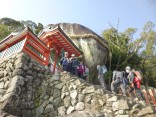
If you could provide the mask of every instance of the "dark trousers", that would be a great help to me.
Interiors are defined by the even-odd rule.
[[[71,73],[74,75],[78,76],[77,69],[77,67],[72,67],[71,69]]]
[[[63,71],[65,71],[69,72],[69,66],[67,65],[63,65]]]
[[[131,93],[135,90],[136,94],[137,98],[143,101],[144,99],[141,91],[140,88],[136,88],[135,86],[135,89],[132,87],[131,86],[130,93]]]
[[[84,79],[82,72],[78,72],[78,77],[82,79]]]

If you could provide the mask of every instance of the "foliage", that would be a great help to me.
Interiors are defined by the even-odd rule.
[[[0,40],[1,40],[11,33],[12,31],[13,30],[8,30],[8,27],[5,25],[0,25]]]
[[[6,37],[12,32],[18,32],[22,31],[25,27],[29,27],[34,33],[35,34],[37,35],[43,28],[43,25],[40,23],[36,24],[36,23],[29,20],[25,21],[17,21],[13,19],[9,18],[3,18],[1,19],[0,20],[0,40],[4,39]]]
[[[105,29],[107,30],[103,31],[102,35],[109,43],[110,53],[111,51],[112,56],[111,61],[111,65],[109,65],[111,71],[112,70],[123,70],[127,64],[128,62],[130,66],[131,64],[130,60],[131,61],[134,62],[138,62],[138,57],[137,60],[133,61],[134,57],[134,55],[135,57],[138,51],[137,40],[136,41],[132,41],[133,39],[133,35],[136,31],[136,29],[134,28],[128,28],[125,32],[121,33],[121,32],[119,33],[116,29],[112,28],[108,29]]]
[[[104,30],[102,34],[102,35],[109,43],[110,54],[111,56],[110,61],[108,66],[110,71],[117,70],[123,71],[127,65],[131,66],[131,67],[142,71],[144,77],[144,81],[143,79],[145,85],[148,86],[148,84],[156,87],[156,72],[154,72],[156,69],[156,31],[154,31],[154,27],[155,25],[151,22],[147,22],[144,27],[142,32],[140,38],[136,39],[133,38],[137,30],[136,28],[129,28],[127,29],[123,32],[118,32],[118,30],[112,27],[112,28]]]
[[[143,30],[143,32],[141,34],[141,38],[140,38],[142,41],[143,42],[141,50],[142,50],[140,54],[140,56],[142,59],[140,67],[144,74],[144,81],[147,87],[148,85],[148,83],[153,86],[155,85],[156,87],[156,71],[155,73],[156,67],[156,31],[154,31],[155,24],[151,22],[147,22],[144,27]]]

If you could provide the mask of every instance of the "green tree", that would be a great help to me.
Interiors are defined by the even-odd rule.
[[[4,25],[0,25],[0,40],[4,39],[6,36],[10,34],[12,30],[10,30],[9,31],[8,26]]]
[[[109,45],[110,58],[109,61],[109,78],[106,79],[109,79],[109,85],[111,81],[111,71],[116,70],[120,70],[120,71],[124,70],[125,66],[129,65],[133,65],[139,62],[139,57],[137,55],[138,49],[139,51],[139,46],[138,46],[139,41],[133,41],[133,36],[137,30],[136,28],[129,28],[123,32],[118,32],[118,30],[114,28],[110,28],[103,31],[102,36],[108,41]],[[136,58],[135,59],[135,60],[132,59]]]
[[[143,43],[142,46],[140,55],[142,59],[141,64],[141,68],[143,72],[144,76],[144,81],[147,88],[148,86],[149,85],[156,86],[156,73],[154,72],[156,69],[156,32],[154,30],[155,25],[154,23],[149,21],[149,22],[146,23],[143,29],[143,33],[142,31],[141,36],[140,41],[141,39]]]
[[[39,22],[34,32],[35,34],[39,34],[39,32],[43,29],[43,25],[40,23]]]
[[[124,70],[125,66],[130,65],[131,67],[142,71],[143,75],[143,81],[146,86],[148,86],[148,83],[150,86],[154,86],[156,87],[156,45],[156,33],[154,30],[154,23],[150,22],[147,22],[145,25],[141,34],[141,37],[137,39],[134,39],[133,36],[136,33],[137,29],[135,28],[129,28],[127,29],[123,32],[118,32],[118,30],[114,28],[107,29],[103,31],[102,35],[109,43],[110,55],[110,60],[109,65],[110,71],[115,70]]]
[[[134,58],[138,60],[137,53],[139,49],[140,45],[139,47],[139,41],[137,40],[133,41],[133,36],[137,30],[136,28],[129,28],[123,32],[122,33],[117,31],[116,29],[112,28],[110,29],[104,30],[102,34],[105,39],[109,42],[110,51],[112,55],[112,58],[110,58],[111,64],[109,66],[111,70],[122,70],[129,64],[130,66],[134,62],[136,61],[132,61]],[[138,62],[137,60],[136,62]]]
[[[6,37],[12,32],[21,32],[26,26],[30,28],[34,33],[35,34],[37,35],[43,28],[43,25],[40,23],[36,24],[36,23],[30,20],[24,21],[17,21],[13,19],[9,18],[4,18],[0,19],[0,40],[4,39]]]

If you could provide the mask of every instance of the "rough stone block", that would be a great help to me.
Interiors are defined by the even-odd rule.
[[[106,100],[110,102],[115,102],[119,99],[118,98],[117,96],[114,96],[108,99]]]
[[[75,109],[73,106],[70,106],[67,110],[67,114],[68,114],[72,113]]]
[[[44,112],[44,108],[41,106],[37,108],[36,111],[36,117],[38,117]]]
[[[85,106],[83,102],[78,102],[75,108],[76,110],[80,111],[84,110]]]
[[[149,106],[147,107],[142,109],[138,114],[139,117],[143,116],[147,114],[153,114],[154,112],[151,106]]]
[[[129,109],[129,106],[126,100],[120,100],[118,101],[113,103],[112,108],[113,106],[113,110],[124,110]]]
[[[66,108],[63,106],[61,107],[59,107],[58,110],[58,116],[64,116],[66,112]]]
[[[54,108],[52,104],[48,104],[45,109],[44,112],[45,114],[51,112],[55,111],[54,110]]]
[[[95,87],[93,86],[88,86],[90,87],[86,87],[83,91],[82,93],[84,94],[93,93],[95,91]]]
[[[61,84],[57,84],[55,87],[55,88],[62,89],[62,88],[64,85],[64,83],[59,83]]]
[[[0,71],[0,78],[4,77],[4,72],[2,71]]]
[[[76,99],[78,92],[77,94],[77,90],[72,90],[71,92],[70,90],[70,95],[72,99]]]
[[[64,105],[65,107],[69,107],[71,105],[70,100],[71,99],[70,96],[66,96],[64,100]]]
[[[0,89],[4,88],[4,82],[0,82]]]

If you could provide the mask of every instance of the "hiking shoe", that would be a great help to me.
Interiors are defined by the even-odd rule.
[[[125,97],[127,97],[127,95],[125,94],[122,95]]]

